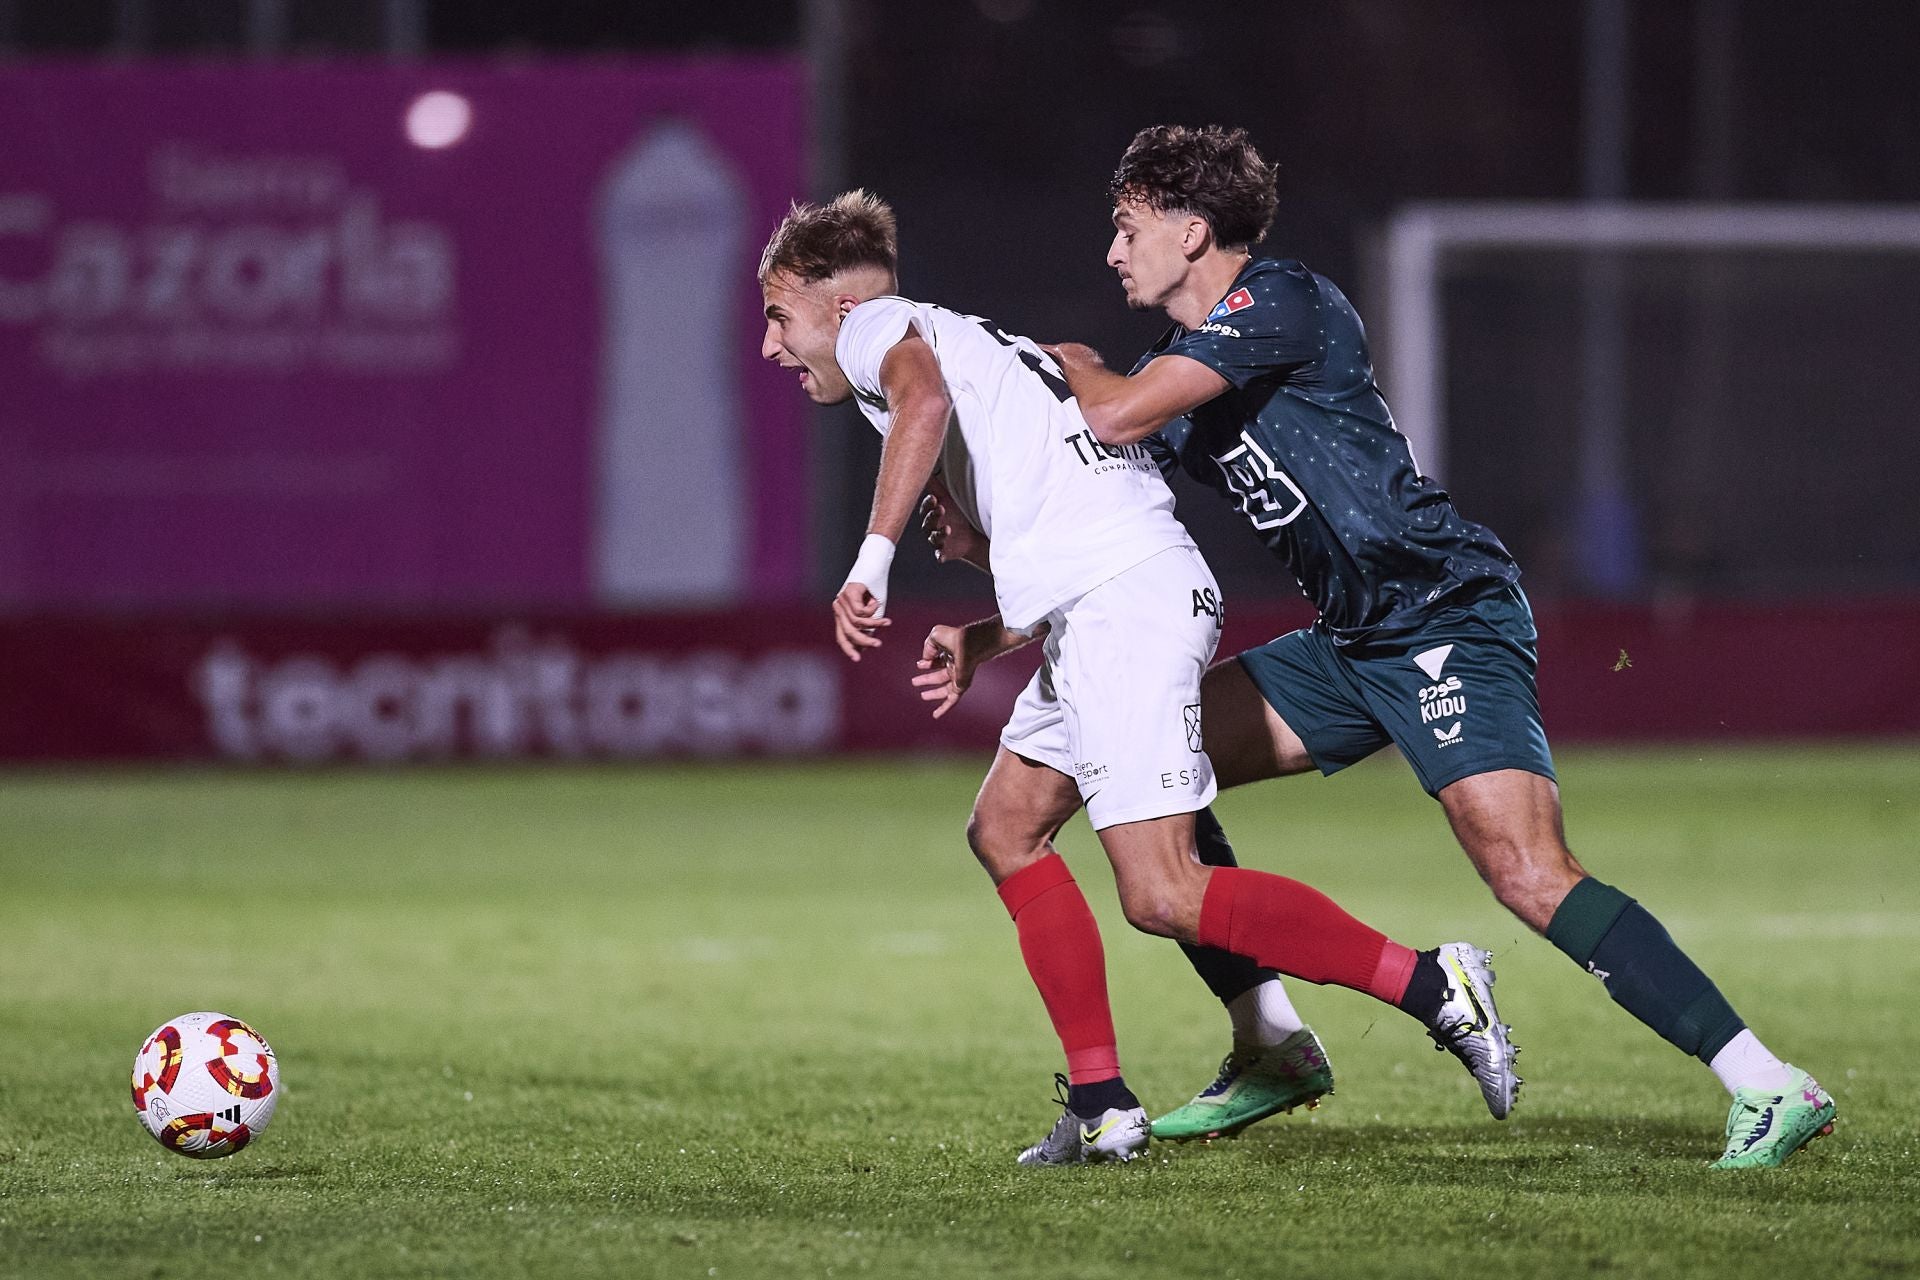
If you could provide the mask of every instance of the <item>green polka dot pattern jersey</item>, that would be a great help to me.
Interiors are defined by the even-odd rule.
[[[1164,472],[1178,466],[1234,503],[1320,611],[1319,625],[1338,645],[1389,640],[1418,630],[1425,620],[1517,582],[1520,570],[1493,532],[1460,516],[1439,484],[1422,476],[1376,385],[1362,323],[1338,287],[1296,261],[1251,260],[1204,324],[1192,332],[1176,324],[1135,368],[1163,355],[1187,356],[1215,370],[1231,384],[1224,393],[1167,426],[1146,442]]]

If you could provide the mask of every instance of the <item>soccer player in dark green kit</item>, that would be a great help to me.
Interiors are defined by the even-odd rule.
[[[1175,323],[1128,377],[1106,368],[1089,348],[1068,344],[1055,352],[1088,422],[1104,445],[1147,442],[1166,468],[1179,467],[1235,505],[1319,609],[1318,622],[1215,666],[1203,687],[1204,738],[1222,787],[1317,769],[1328,774],[1397,744],[1497,899],[1605,985],[1614,1000],[1657,1033],[1710,1066],[1733,1096],[1720,1168],[1776,1165],[1832,1125],[1834,1102],[1808,1074],[1775,1058],[1651,914],[1620,890],[1589,875],[1565,845],[1555,776],[1535,696],[1535,628],[1514,561],[1491,531],[1462,517],[1438,484],[1420,473],[1375,383],[1362,323],[1339,288],[1296,261],[1252,256],[1277,210],[1275,175],[1240,130],[1157,126],[1135,136],[1110,184],[1116,232],[1108,256],[1134,309],[1162,309]],[[1182,1137],[1205,1129],[1219,1083],[1155,1126],[1156,1136]]]

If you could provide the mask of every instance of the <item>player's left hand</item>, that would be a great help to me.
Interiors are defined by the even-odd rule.
[[[883,603],[861,582],[847,582],[832,601],[836,643],[851,661],[860,662],[862,649],[879,647],[882,643],[877,634],[877,630],[891,625],[891,620],[882,615]]]
[[[965,628],[939,624],[931,630],[923,643],[922,655],[915,665],[924,673],[911,679],[924,701],[936,703],[931,715],[937,720],[957,703],[970,685],[976,664],[968,657]]]

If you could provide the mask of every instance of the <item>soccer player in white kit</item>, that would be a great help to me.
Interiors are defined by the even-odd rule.
[[[1081,802],[1110,859],[1128,921],[1145,931],[1250,955],[1290,973],[1288,936],[1331,939],[1366,957],[1367,980],[1342,982],[1394,1004],[1404,992],[1420,955],[1353,919],[1323,895],[1295,881],[1246,869],[1220,881],[1195,857],[1194,816],[1217,791],[1201,733],[1199,684],[1219,638],[1221,597],[1210,571],[1173,511],[1173,497],[1145,448],[1099,446],[1054,363],[1034,344],[981,319],[895,296],[897,251],[892,210],[860,190],[820,207],[796,204],[771,237],[759,270],[768,323],[761,354],[798,373],[802,390],[821,405],[854,400],[885,439],[867,538],[832,608],[837,642],[852,661],[880,642],[893,551],[930,482],[990,538],[998,619],[966,629],[967,668],[1041,637],[1046,659],[1019,698],[968,824],[969,843],[995,881],[1069,1062],[1062,1116],[1048,1137],[1021,1153],[1023,1165],[1134,1158],[1149,1141],[1148,1118],[1121,1076],[1097,927],[1077,884],[1051,845],[1059,824],[1012,850],[1000,833],[1030,828],[1033,813],[1067,812]],[[1496,1018],[1489,988],[1450,1004],[1455,1018]],[[921,666],[934,669],[952,660],[928,637]],[[1330,980],[1310,965],[1294,976]],[[936,716],[962,692],[950,687]]]

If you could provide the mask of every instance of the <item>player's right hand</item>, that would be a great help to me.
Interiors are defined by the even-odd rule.
[[[1093,348],[1085,344],[1072,342],[1054,344],[1040,343],[1041,349],[1054,359],[1064,372],[1070,373],[1077,369],[1102,369],[1106,367],[1103,357]]]
[[[882,615],[883,602],[874,596],[864,583],[848,582],[841,589],[832,602],[836,643],[851,661],[860,662],[862,649],[879,647],[882,643],[876,632],[880,629],[891,625],[891,620]]]
[[[932,714],[937,720],[957,703],[970,685],[975,665],[967,653],[965,628],[938,624],[931,630],[923,643],[922,655],[915,665],[924,673],[913,677],[912,681],[923,701],[935,703]]]

